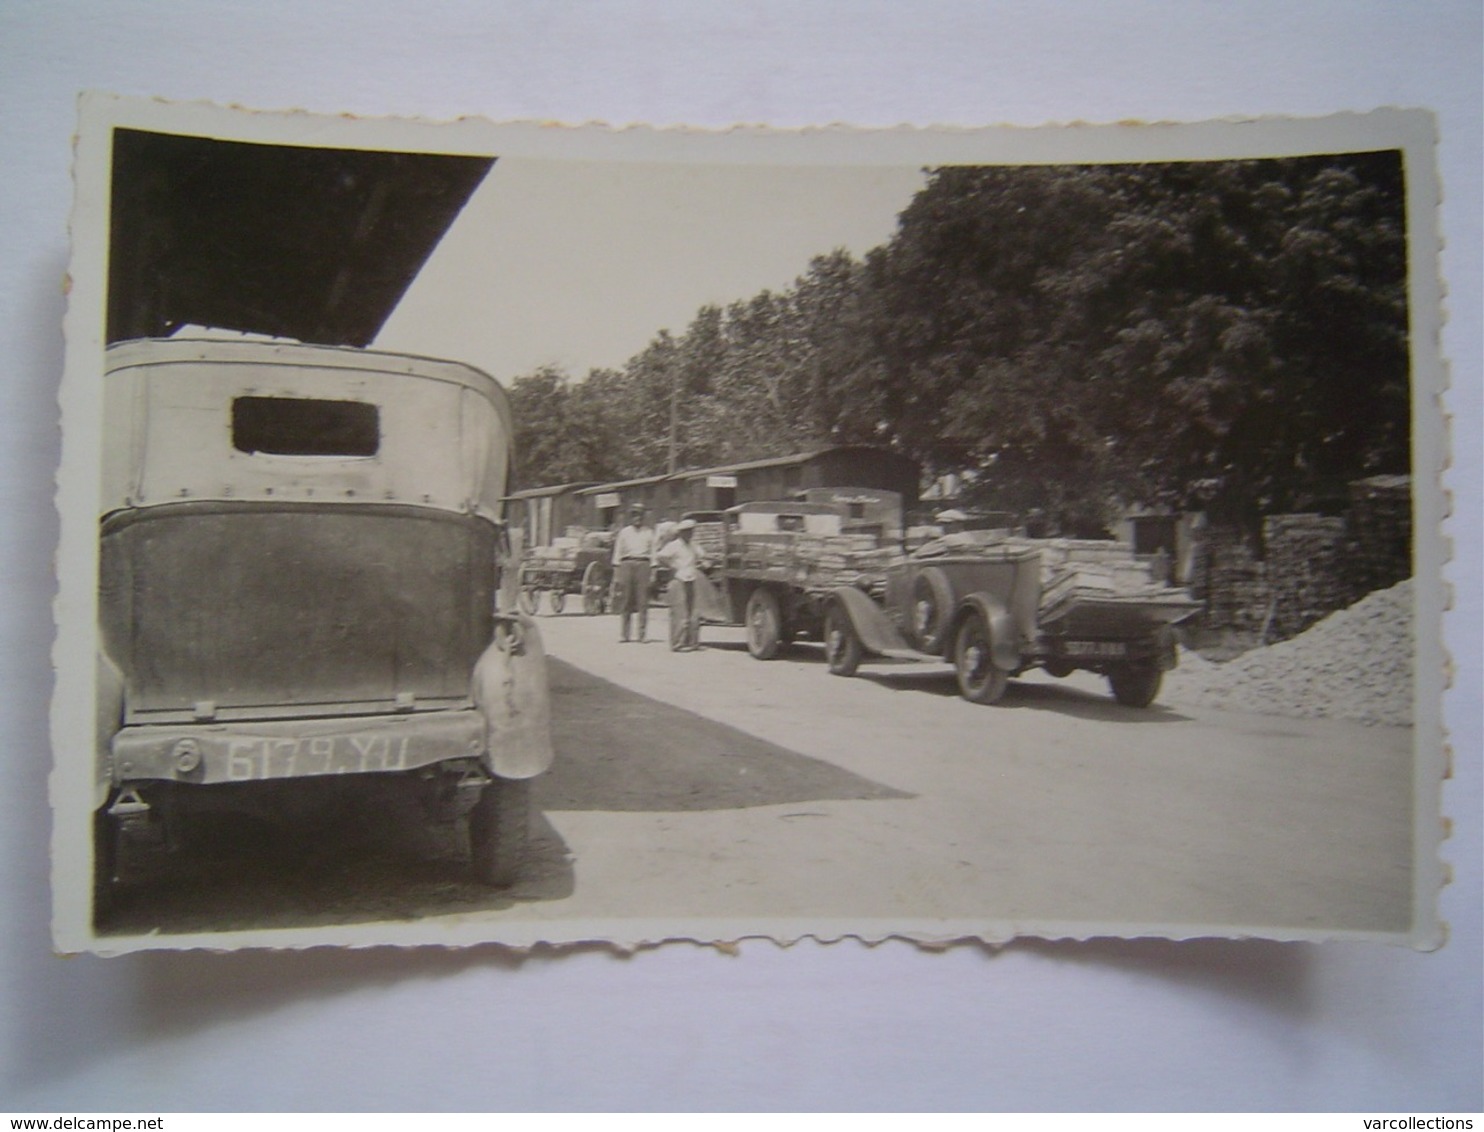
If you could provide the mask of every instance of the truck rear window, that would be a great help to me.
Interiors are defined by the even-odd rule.
[[[364,402],[281,397],[243,396],[234,399],[232,405],[232,442],[235,449],[247,453],[306,456],[366,457],[375,455],[379,447],[379,412],[376,405]]]

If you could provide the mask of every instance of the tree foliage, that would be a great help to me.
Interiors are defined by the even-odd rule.
[[[912,455],[931,473],[965,473],[984,504],[1018,511],[1038,507],[1065,524],[1094,524],[1112,500],[1212,510],[1237,518],[1321,504],[1359,475],[1408,470],[1410,435],[1403,176],[1399,153],[1146,165],[938,168],[900,216],[894,238],[859,261],[841,249],[816,258],[791,288],[700,311],[679,337],[664,331],[619,370],[594,372],[578,382],[545,368],[514,382],[523,484],[627,477],[783,454],[833,443],[877,443]]]

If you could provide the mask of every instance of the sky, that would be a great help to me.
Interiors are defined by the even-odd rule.
[[[377,348],[451,358],[482,368],[506,384],[542,365],[553,364],[580,378],[592,367],[619,367],[662,329],[681,334],[701,305],[747,299],[763,289],[782,290],[807,270],[810,258],[842,246],[858,256],[890,239],[899,213],[925,181],[917,167],[675,164],[498,159],[372,343]]]

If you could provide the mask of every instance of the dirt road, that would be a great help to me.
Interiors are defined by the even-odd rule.
[[[391,806],[291,836],[237,830],[189,863],[173,862],[122,905],[113,929],[179,931],[445,916],[677,921],[701,916],[745,923],[893,924],[1124,924],[1405,931],[1411,913],[1411,730],[1245,715],[1160,703],[1148,711],[1119,707],[1096,677],[1013,680],[1001,705],[980,707],[961,700],[945,665],[871,664],[852,680],[829,675],[818,647],[802,645],[766,664],[747,656],[740,630],[707,627],[704,652],[675,655],[665,646],[665,613],[655,610],[649,644],[618,644],[614,617],[541,617],[551,668],[558,765],[538,783],[538,840],[526,878],[507,893],[491,894],[449,869],[462,847],[431,842]]]
[[[1046,920],[1401,929],[1410,916],[1411,730],[1233,714],[1165,704],[1141,711],[1112,703],[1101,679],[1082,674],[1060,681],[1036,674],[1012,683],[1003,703],[987,709],[961,700],[946,665],[869,665],[853,680],[828,675],[818,646],[798,645],[786,658],[764,663],[747,656],[740,630],[707,628],[701,654],[672,654],[663,643],[619,646],[611,618],[547,617],[541,623],[552,655],[634,692],[686,710],[845,776],[805,797],[745,800],[724,790],[707,811],[620,812],[612,803],[580,811],[554,798],[548,815],[577,858],[581,904],[605,915],[632,908],[636,888],[671,911],[707,914],[857,916],[884,909],[924,918],[949,913]],[[734,772],[738,782],[757,772],[741,759]]]

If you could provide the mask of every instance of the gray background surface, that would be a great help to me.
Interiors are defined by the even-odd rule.
[[[1481,20],[1477,2],[983,3],[527,3],[258,0],[254,5],[163,0],[8,0],[0,6],[0,322],[6,401],[0,416],[0,766],[0,1110],[840,1108],[1478,1110],[1481,1106],[1480,762]],[[49,954],[46,797],[57,410],[73,102],[83,88],[324,112],[790,126],[846,121],[862,125],[1187,119],[1422,105],[1439,112],[1449,315],[1443,347],[1454,368],[1456,609],[1445,630],[1458,670],[1445,715],[1456,741],[1456,778],[1446,788],[1456,882],[1442,898],[1453,940],[1431,956],[1376,946],[1213,942],[1034,943],[927,955],[907,945],[745,943],[737,957],[680,944],[622,959],[599,950],[515,959],[493,949],[57,958]]]

